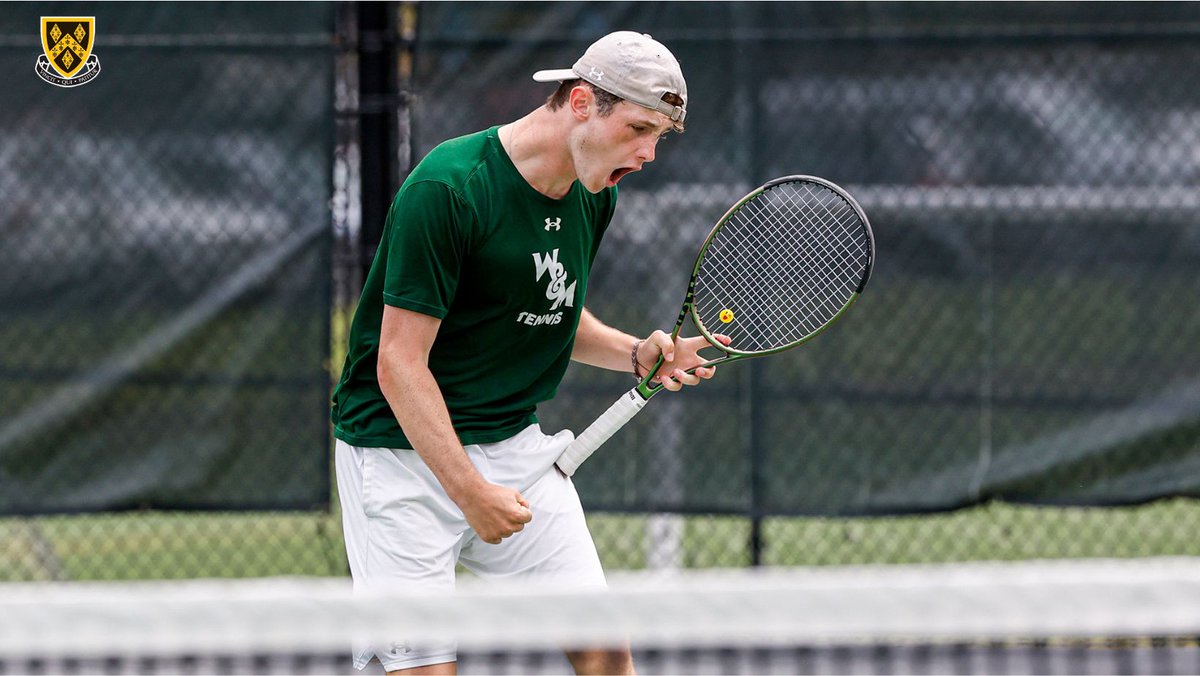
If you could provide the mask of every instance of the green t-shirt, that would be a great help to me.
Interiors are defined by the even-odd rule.
[[[533,189],[518,172],[498,140],[497,127],[445,142],[433,150],[413,171],[395,196],[350,329],[349,348],[340,381],[333,393],[331,416],[336,437],[356,446],[411,448],[378,385],[376,367],[384,303],[442,319],[428,363],[445,399],[454,428],[463,444],[495,442],[508,438],[536,420],[535,405],[553,397],[567,367],[586,291],[588,275],[602,236],[611,221],[616,201],[615,187],[592,195],[577,180],[563,200],[550,199]]]

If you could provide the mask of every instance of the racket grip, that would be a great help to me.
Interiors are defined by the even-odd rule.
[[[618,430],[636,415],[647,402],[635,387],[623,395],[603,414],[598,418],[563,451],[556,462],[561,472],[571,477],[582,463]]]

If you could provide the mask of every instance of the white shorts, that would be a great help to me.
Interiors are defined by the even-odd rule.
[[[365,593],[372,584],[410,584],[421,591],[454,589],[456,563],[483,578],[534,579],[586,588],[605,587],[605,578],[573,483],[552,465],[573,436],[567,431],[548,437],[534,424],[502,442],[464,446],[467,454],[486,480],[518,490],[529,502],[533,517],[523,530],[493,546],[480,540],[417,453],[407,449],[357,448],[337,439],[335,463],[347,554],[356,593]],[[456,661],[456,645],[409,645],[399,636],[388,645],[355,644],[353,665],[360,670],[375,656],[387,671]]]

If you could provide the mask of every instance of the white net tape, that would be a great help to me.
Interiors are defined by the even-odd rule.
[[[72,654],[76,655],[345,651],[352,637],[384,641],[454,639],[465,649],[511,649],[600,644],[632,638],[635,645],[668,646],[806,645],[835,642],[991,640],[1009,638],[1159,636],[1200,635],[1200,559],[1164,559],[716,571],[675,574],[614,574],[606,592],[581,592],[537,586],[503,585],[464,580],[452,595],[388,592],[354,596],[346,579],[274,579],[120,583],[28,583],[0,585],[0,656]]]

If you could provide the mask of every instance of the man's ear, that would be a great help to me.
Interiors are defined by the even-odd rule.
[[[574,87],[569,94],[568,105],[569,109],[574,117],[578,120],[582,121],[587,119],[591,113],[594,100],[594,93],[586,86],[581,84]]]

